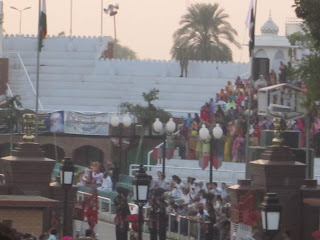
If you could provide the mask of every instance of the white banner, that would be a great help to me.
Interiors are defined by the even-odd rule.
[[[103,113],[95,114],[74,112],[68,111],[70,112],[65,112],[65,133],[75,134],[92,135],[108,135],[109,125],[109,117],[108,113]]]

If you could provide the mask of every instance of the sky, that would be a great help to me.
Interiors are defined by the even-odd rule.
[[[245,26],[245,21],[249,6],[250,0],[46,0],[47,21],[48,35],[57,35],[61,32],[65,32],[66,36],[70,35],[70,27],[72,21],[72,36],[101,36],[101,14],[102,16],[102,35],[114,37],[114,18],[106,14],[102,14],[101,7],[107,8],[109,4],[119,3],[119,8],[118,13],[115,18],[116,22],[116,30],[117,38],[120,43],[127,46],[137,53],[138,59],[146,59],[167,60],[171,60],[170,50],[173,43],[172,35],[179,27],[179,22],[181,18],[186,12],[189,5],[196,3],[218,3],[220,7],[224,9],[229,16],[228,20],[232,26],[238,32],[237,41],[244,46],[240,49],[233,47],[231,48],[233,52],[233,60],[236,62],[245,62],[249,60],[247,42],[248,44],[248,30]],[[21,34],[37,34],[38,14],[38,10],[39,0],[3,0],[4,21],[3,26],[6,34],[19,34],[20,16],[20,12],[9,7],[11,6],[21,10],[27,7],[32,8],[21,12]],[[295,0],[258,0],[257,7],[256,34],[260,35],[260,28],[268,18],[271,11],[273,21],[280,27],[279,35],[285,35],[285,23],[288,18],[295,17],[293,5]],[[72,5],[72,16],[71,13],[71,3]]]

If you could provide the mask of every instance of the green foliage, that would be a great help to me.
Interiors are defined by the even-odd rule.
[[[128,47],[120,44],[118,40],[115,45],[115,58],[122,59],[137,59],[137,54],[132,50]]]
[[[219,9],[219,6],[216,2],[215,5],[203,3],[197,3],[189,6],[187,14],[183,15],[180,23],[181,27],[173,34],[174,42],[171,52],[172,58],[177,60],[181,60],[181,48],[183,52],[188,54],[188,60],[213,61],[232,61],[232,52],[227,43],[231,43],[240,48],[240,44],[234,39],[238,32],[225,20],[230,16],[225,13],[223,9]]]
[[[303,19],[304,23],[305,35],[296,34],[291,37],[291,41],[297,40],[307,44],[303,47],[308,47],[311,51],[311,54],[303,58],[298,67],[296,71],[297,76],[304,82],[308,90],[306,94],[304,104],[308,112],[308,115],[315,113],[318,106],[314,103],[320,100],[320,91],[319,93],[320,85],[320,68],[319,70],[320,62],[320,10],[320,1],[316,0],[295,0],[295,5],[294,5],[297,17]]]
[[[144,135],[146,129],[148,129],[150,135],[151,133],[152,125],[156,118],[159,118],[163,122],[167,122],[172,115],[164,110],[164,109],[156,107],[153,102],[158,99],[159,90],[153,89],[147,93],[143,92],[142,95],[144,99],[148,106],[143,106],[139,104],[133,104],[128,102],[124,102],[119,105],[121,112],[129,112],[135,116],[142,125],[142,130],[140,136],[139,144],[135,161],[135,163],[138,163],[140,154],[141,152]]]
[[[295,0],[295,6],[294,4],[296,14],[298,18],[300,18],[304,20],[307,26],[310,31],[310,33],[315,41],[316,46],[320,48],[320,20],[319,22],[320,16],[320,10],[319,12],[320,6],[320,1],[318,0]]]
[[[120,104],[120,108],[121,112],[129,112],[133,114],[141,123],[144,127],[150,127],[157,117],[158,118],[163,122],[167,122],[171,116],[171,115],[164,110],[164,109],[156,107],[153,103],[154,101],[160,99],[158,98],[159,90],[155,89],[152,89],[151,91],[147,93],[143,92],[142,95],[144,99],[144,100],[147,104],[147,106],[143,106],[139,104],[133,104],[128,102],[124,102]]]
[[[2,110],[0,112],[0,121],[7,126],[9,130],[13,130],[20,120],[22,115],[22,111],[18,109],[22,107],[21,100],[20,96],[16,95],[17,96],[10,97],[6,96],[5,99],[5,103],[1,106]]]

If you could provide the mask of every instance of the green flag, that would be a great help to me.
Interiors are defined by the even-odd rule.
[[[42,7],[40,15],[39,24],[39,50],[40,52],[43,45],[42,44],[42,40],[46,38],[47,32],[46,14],[46,5],[45,0],[43,0],[42,3]]]

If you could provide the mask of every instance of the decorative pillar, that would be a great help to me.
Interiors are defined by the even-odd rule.
[[[300,187],[304,184],[306,165],[296,161],[295,155],[290,151],[289,147],[283,145],[283,140],[281,137],[281,132],[280,119],[276,118],[274,121],[275,129],[273,141],[273,145],[267,148],[262,155],[262,159],[257,160],[249,163],[249,167],[251,168],[252,178],[252,186],[254,190],[261,190],[266,193],[270,192],[275,193],[278,195],[282,209],[279,234],[273,239],[280,239],[281,231],[289,231],[292,240],[299,240],[301,232],[302,206]]]
[[[51,175],[56,161],[44,157],[44,153],[41,149],[39,144],[34,142],[35,139],[33,133],[35,122],[35,114],[23,114],[24,127],[25,134],[22,138],[24,142],[19,142],[17,147],[12,151],[12,155],[0,159],[0,164],[4,172],[6,183],[11,189],[11,194],[21,195],[37,195],[45,197],[48,197],[49,193],[49,185],[51,181]]]

